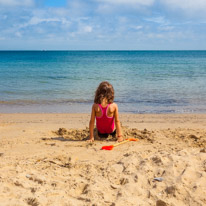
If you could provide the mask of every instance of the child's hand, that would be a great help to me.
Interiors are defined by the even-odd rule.
[[[118,136],[117,138],[117,142],[122,142],[124,140],[122,136]]]
[[[90,139],[86,141],[90,143],[94,142],[94,138],[90,138]]]

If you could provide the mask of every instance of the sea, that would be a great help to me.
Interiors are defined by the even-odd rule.
[[[102,81],[108,81],[113,85],[115,92],[115,101],[118,105],[120,113],[206,113],[206,51],[0,51],[0,113],[90,113],[96,89]]]

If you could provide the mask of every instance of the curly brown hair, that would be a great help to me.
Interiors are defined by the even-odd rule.
[[[109,83],[110,82],[104,81],[100,83],[95,93],[94,103],[99,104],[101,104],[104,98],[106,98],[108,102],[109,103],[113,103],[114,97],[114,91],[113,86]]]

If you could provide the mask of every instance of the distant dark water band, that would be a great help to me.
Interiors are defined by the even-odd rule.
[[[9,101],[0,101],[0,105],[23,105],[21,106],[26,105],[44,105],[61,104],[65,104],[69,103],[67,104],[78,103],[91,103],[92,105],[93,101],[89,100],[11,100]]]
[[[55,104],[80,103],[88,103],[92,104],[93,102],[93,100],[91,99],[87,100],[83,99],[49,99],[51,100],[43,99],[37,100],[19,99],[14,99],[12,100],[0,100],[0,105],[27,105],[50,104]],[[128,99],[124,100],[115,101],[116,103],[133,104],[141,104],[154,105],[165,105],[169,106],[176,105],[189,105],[189,101],[184,100],[168,99],[149,99],[135,100],[131,100]]]

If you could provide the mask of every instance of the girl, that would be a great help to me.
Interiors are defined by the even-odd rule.
[[[94,141],[94,129],[95,117],[96,119],[96,126],[98,131],[98,135],[100,138],[103,137],[105,138],[112,134],[113,138],[117,132],[117,141],[122,141],[123,139],[122,137],[120,123],[117,104],[113,103],[114,97],[114,90],[112,85],[108,82],[104,81],[105,82],[101,82],[97,89],[95,94],[94,103],[92,107],[91,117],[89,125],[90,134],[90,138],[89,141],[92,142]]]

